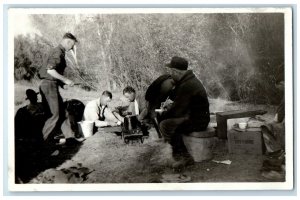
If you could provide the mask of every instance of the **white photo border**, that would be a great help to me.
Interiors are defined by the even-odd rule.
[[[175,191],[182,191],[205,190],[207,191],[216,190],[293,190],[294,176],[294,155],[293,148],[294,142],[293,109],[293,64],[292,7],[275,8],[269,7],[255,7],[253,8],[31,8],[9,8],[8,13],[8,66],[13,66],[14,62],[13,56],[14,54],[13,25],[14,23],[12,15],[20,13],[25,14],[54,14],[93,13],[145,13],[214,13],[220,12],[225,13],[284,13],[285,39],[285,100],[286,118],[285,122],[286,142],[286,181],[278,183],[270,182],[232,183],[234,182],[218,183],[153,183],[133,184],[129,183],[123,184],[15,184],[14,173],[14,112],[8,112],[8,135],[8,179],[10,191]],[[8,91],[14,91],[14,86],[13,67],[8,67]],[[14,110],[14,92],[8,93],[8,110]]]

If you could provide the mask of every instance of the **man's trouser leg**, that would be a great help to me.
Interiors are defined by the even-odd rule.
[[[265,171],[275,170],[276,171],[281,171],[282,169],[282,165],[285,164],[284,137],[284,124],[280,123],[270,123],[272,124],[268,124],[261,126],[262,130],[263,140],[266,148],[267,156],[263,162],[263,167],[261,168]]]
[[[186,122],[186,118],[171,118],[173,119],[168,119],[161,121],[160,126],[160,130],[164,138],[167,142],[169,142],[172,147],[173,158],[176,160],[178,160],[183,157],[189,157],[189,153],[188,153],[183,141],[182,135],[184,134],[184,130],[177,129],[185,120]],[[187,132],[190,130],[186,130]]]
[[[268,153],[272,153],[280,150],[284,150],[285,145],[283,144],[285,143],[284,138],[284,124],[278,123],[273,123],[275,124],[270,124],[264,125],[260,128],[262,128],[262,133],[266,150]]]
[[[47,141],[52,140],[51,136],[54,134],[58,127],[60,127],[63,115],[63,104],[62,99],[59,93],[57,81],[42,80],[40,87],[40,92],[42,97],[42,101],[45,106],[46,104],[50,112],[50,117],[47,119],[43,128],[43,137],[45,141]]]

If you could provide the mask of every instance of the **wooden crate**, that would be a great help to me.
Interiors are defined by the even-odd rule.
[[[230,130],[229,132],[228,130],[228,145],[229,153],[236,154],[247,154],[258,155],[262,155],[263,151],[262,135],[261,131],[246,131],[242,132],[234,130]]]

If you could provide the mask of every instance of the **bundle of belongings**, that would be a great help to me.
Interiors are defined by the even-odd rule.
[[[40,174],[35,178],[30,181],[30,183],[80,183],[84,182],[88,179],[88,175],[95,171],[86,167],[83,167],[81,163],[76,164],[78,165],[72,166],[67,168],[57,169],[52,168],[45,171]]]

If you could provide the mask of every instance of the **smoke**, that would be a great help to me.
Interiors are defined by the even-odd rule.
[[[15,12],[12,16],[12,18],[13,22],[10,24],[16,24],[12,27],[13,29],[14,37],[18,36],[19,35],[28,35],[33,36],[36,34],[40,36],[41,36],[41,32],[35,28],[34,27],[30,18],[28,14],[16,13]]]

